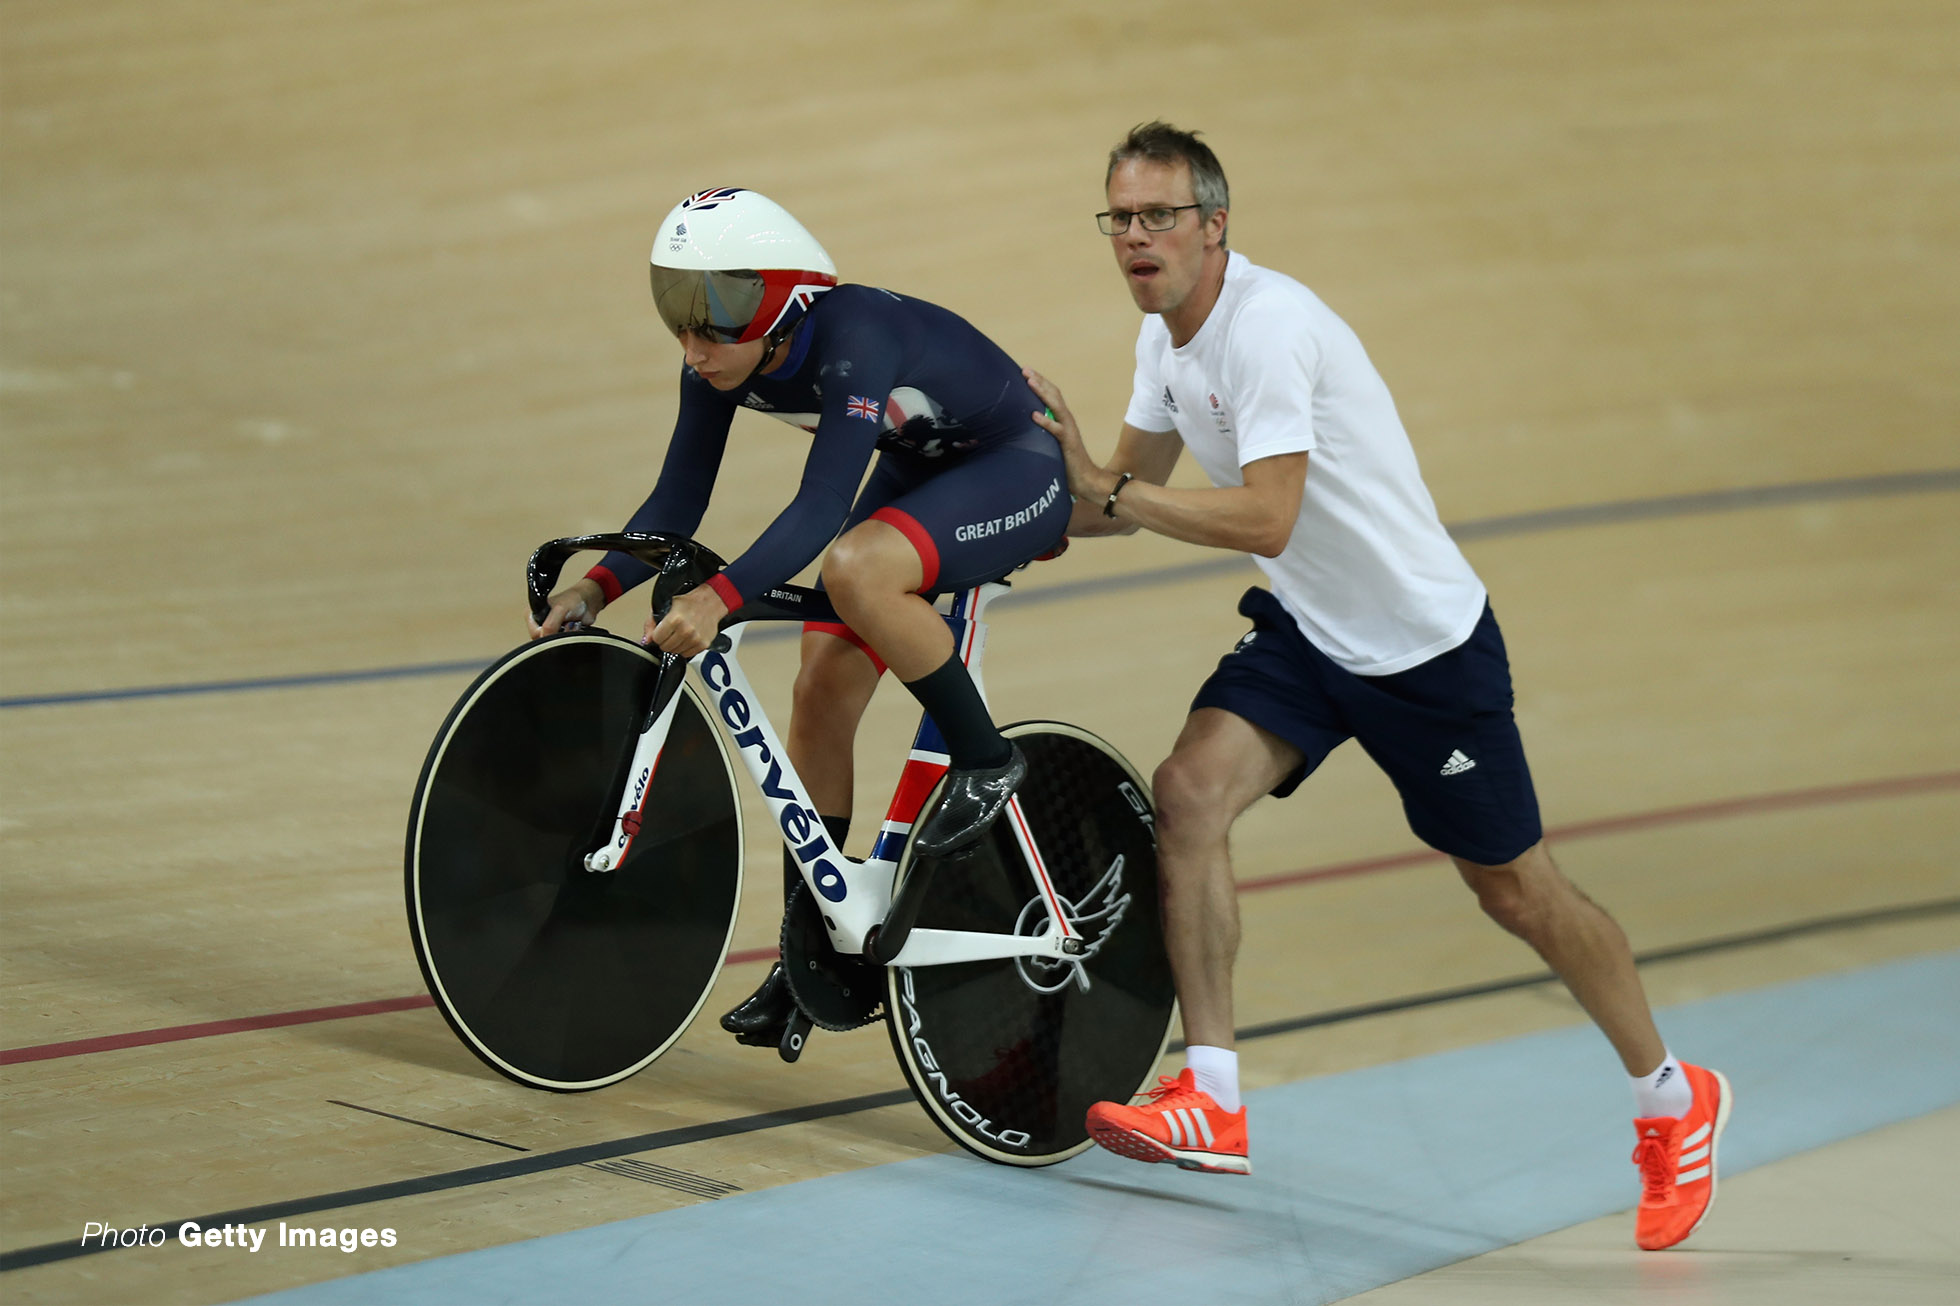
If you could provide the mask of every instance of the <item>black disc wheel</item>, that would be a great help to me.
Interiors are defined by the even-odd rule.
[[[610,872],[588,872],[583,859],[608,839],[658,668],[657,657],[638,645],[603,633],[581,632],[526,645],[491,666],[459,700],[429,751],[411,812],[406,849],[406,895],[411,934],[429,991],[458,1037],[492,1068],[524,1084],[561,1091],[594,1089],[630,1076],[664,1052],[699,1012],[726,956],[740,893],[742,829],[731,763],[693,682],[685,683],[643,807],[641,825],[623,863]]]
[[[1153,813],[1145,782],[1110,745],[1085,731],[1060,723],[1031,721],[1004,730],[1028,756],[1029,776],[1019,792],[1020,803],[1067,918],[1084,943],[1084,954],[1067,959],[1027,958],[888,968],[886,1001],[890,1033],[903,1073],[933,1120],[960,1145],[990,1161],[1021,1166],[1053,1165],[1087,1148],[1086,1111],[1097,1100],[1126,1102],[1153,1077],[1169,1037],[1176,1001],[1161,928]],[[1048,915],[1005,816],[990,829],[975,852],[936,864],[917,928],[1038,934]],[[898,870],[901,883],[915,864],[909,855]]]

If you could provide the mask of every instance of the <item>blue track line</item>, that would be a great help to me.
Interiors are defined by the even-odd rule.
[[[1548,531],[1808,503],[1960,490],[1960,468],[1733,489],[1616,501],[1484,518],[1446,526],[1458,542],[1480,541]],[[294,688],[479,672],[491,659],[429,663],[351,671],[47,694],[0,697],[1,709]],[[1018,605],[1045,603],[1232,574],[1247,569],[1249,558],[1233,554],[1150,570],[1084,579],[1016,592],[1011,599]],[[763,627],[747,637],[750,643],[792,638],[797,630],[784,625]]]

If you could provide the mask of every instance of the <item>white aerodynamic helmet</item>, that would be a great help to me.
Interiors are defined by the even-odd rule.
[[[651,251],[651,285],[657,308],[666,326],[677,335],[690,330],[719,343],[739,343],[785,333],[817,297],[837,285],[836,268],[823,248],[790,213],[760,193],[740,188],[718,188],[697,193],[680,202],[664,219]]]

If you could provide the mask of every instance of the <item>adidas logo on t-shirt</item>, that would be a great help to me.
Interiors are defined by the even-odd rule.
[[[1466,756],[1461,750],[1457,749],[1452,751],[1441,770],[1440,774],[1446,777],[1459,774],[1475,767],[1475,761]]]

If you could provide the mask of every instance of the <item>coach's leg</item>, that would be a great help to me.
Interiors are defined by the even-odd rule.
[[[1187,1044],[1229,1049],[1234,1046],[1233,971],[1239,940],[1239,918],[1228,842],[1231,826],[1250,805],[1281,782],[1303,759],[1298,749],[1240,717],[1216,708],[1200,708],[1190,714],[1170,756],[1157,768],[1152,782],[1157,809],[1159,865],[1165,934]]]
[[[1626,936],[1614,920],[1562,874],[1540,841],[1507,865],[1488,866],[1453,857],[1460,874],[1491,918],[1530,945],[1553,970],[1610,1041],[1631,1077],[1650,1073],[1664,1061],[1667,1052],[1654,1023]]]

